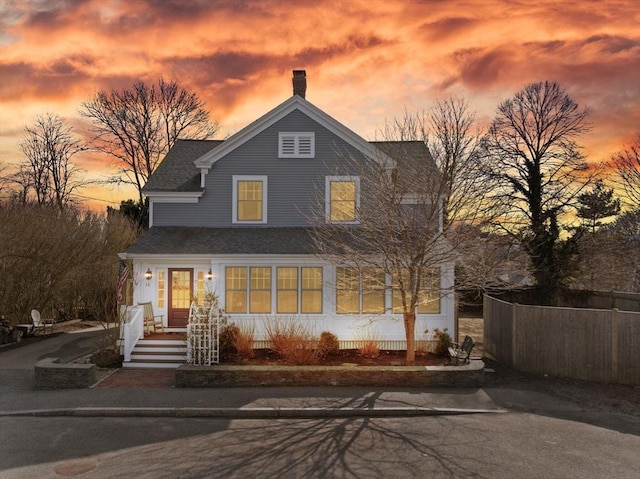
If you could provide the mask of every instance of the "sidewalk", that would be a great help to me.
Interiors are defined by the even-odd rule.
[[[37,361],[46,357],[58,357],[66,361],[90,352],[102,333],[102,327],[64,333],[32,344],[0,352],[0,415],[138,416],[254,418],[377,416],[413,416],[449,414],[464,414],[501,411],[482,389],[438,389],[372,390],[364,388],[336,387],[221,388],[191,389],[173,387],[173,370],[142,369],[120,369],[91,388],[85,389],[45,391],[33,389],[33,366]]]

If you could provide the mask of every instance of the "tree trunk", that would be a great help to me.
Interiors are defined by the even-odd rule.
[[[406,364],[413,364],[415,361],[415,323],[416,317],[415,312],[404,312],[404,324],[406,340]]]

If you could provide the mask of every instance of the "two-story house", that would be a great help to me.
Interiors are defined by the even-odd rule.
[[[356,172],[336,174],[345,155],[361,157],[363,161],[377,161],[385,156],[384,144],[368,142],[305,99],[306,75],[304,71],[294,71],[293,96],[225,140],[179,140],[168,153],[143,189],[149,201],[149,229],[121,256],[133,262],[134,302],[152,301],[156,313],[164,315],[165,330],[181,331],[186,327],[191,300],[201,300],[207,291],[216,293],[221,306],[234,323],[254,323],[258,341],[264,332],[264,323],[280,315],[311,323],[316,332],[329,331],[336,334],[345,347],[351,341],[368,337],[384,339],[386,348],[405,349],[405,338],[402,317],[395,302],[391,278],[382,278],[388,287],[368,287],[366,281],[357,282],[350,292],[335,287],[340,278],[350,277],[350,267],[332,263],[317,254],[311,236],[310,218],[318,197],[324,199],[326,221],[357,225],[356,211],[362,186]],[[436,328],[454,330],[454,297],[436,293],[433,300],[419,306],[417,313],[416,340],[427,329],[431,332]],[[445,292],[453,285],[453,264],[443,264],[438,268],[440,289]]]

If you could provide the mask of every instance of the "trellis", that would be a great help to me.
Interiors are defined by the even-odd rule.
[[[187,327],[187,360],[188,364],[206,366],[219,363],[219,333],[220,327],[219,314],[214,303],[210,306],[198,306],[196,302],[193,302],[190,307],[189,320]]]

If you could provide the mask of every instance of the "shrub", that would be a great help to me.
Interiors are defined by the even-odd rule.
[[[434,331],[434,335],[437,340],[436,349],[435,353],[439,356],[447,356],[449,347],[453,346],[453,342],[451,337],[448,332],[447,328],[441,331],[437,327]]]
[[[380,350],[378,346],[378,341],[375,339],[365,339],[359,341],[359,345],[357,349],[358,353],[365,358],[374,359],[378,357],[380,353]]]
[[[237,328],[237,332],[234,334],[232,339],[234,348],[238,357],[242,359],[249,359],[253,358],[255,353],[253,347],[255,328],[252,324],[251,326],[244,325],[241,327]]]
[[[311,365],[318,363],[318,355],[317,340],[312,333],[308,324],[299,321],[293,318],[281,317],[276,317],[267,319],[265,326],[266,334],[272,350],[280,357],[288,363],[298,365]]]
[[[339,343],[338,339],[336,335],[327,331],[321,332],[320,338],[318,342],[318,346],[317,350],[319,358],[324,358],[337,355],[339,351]]]
[[[122,362],[119,355],[115,350],[111,349],[103,349],[93,354],[90,358],[90,362],[101,368],[118,368],[122,366]]]
[[[237,353],[236,344],[236,337],[241,334],[240,328],[234,323],[223,324],[220,330],[219,345],[220,359],[227,359]]]

